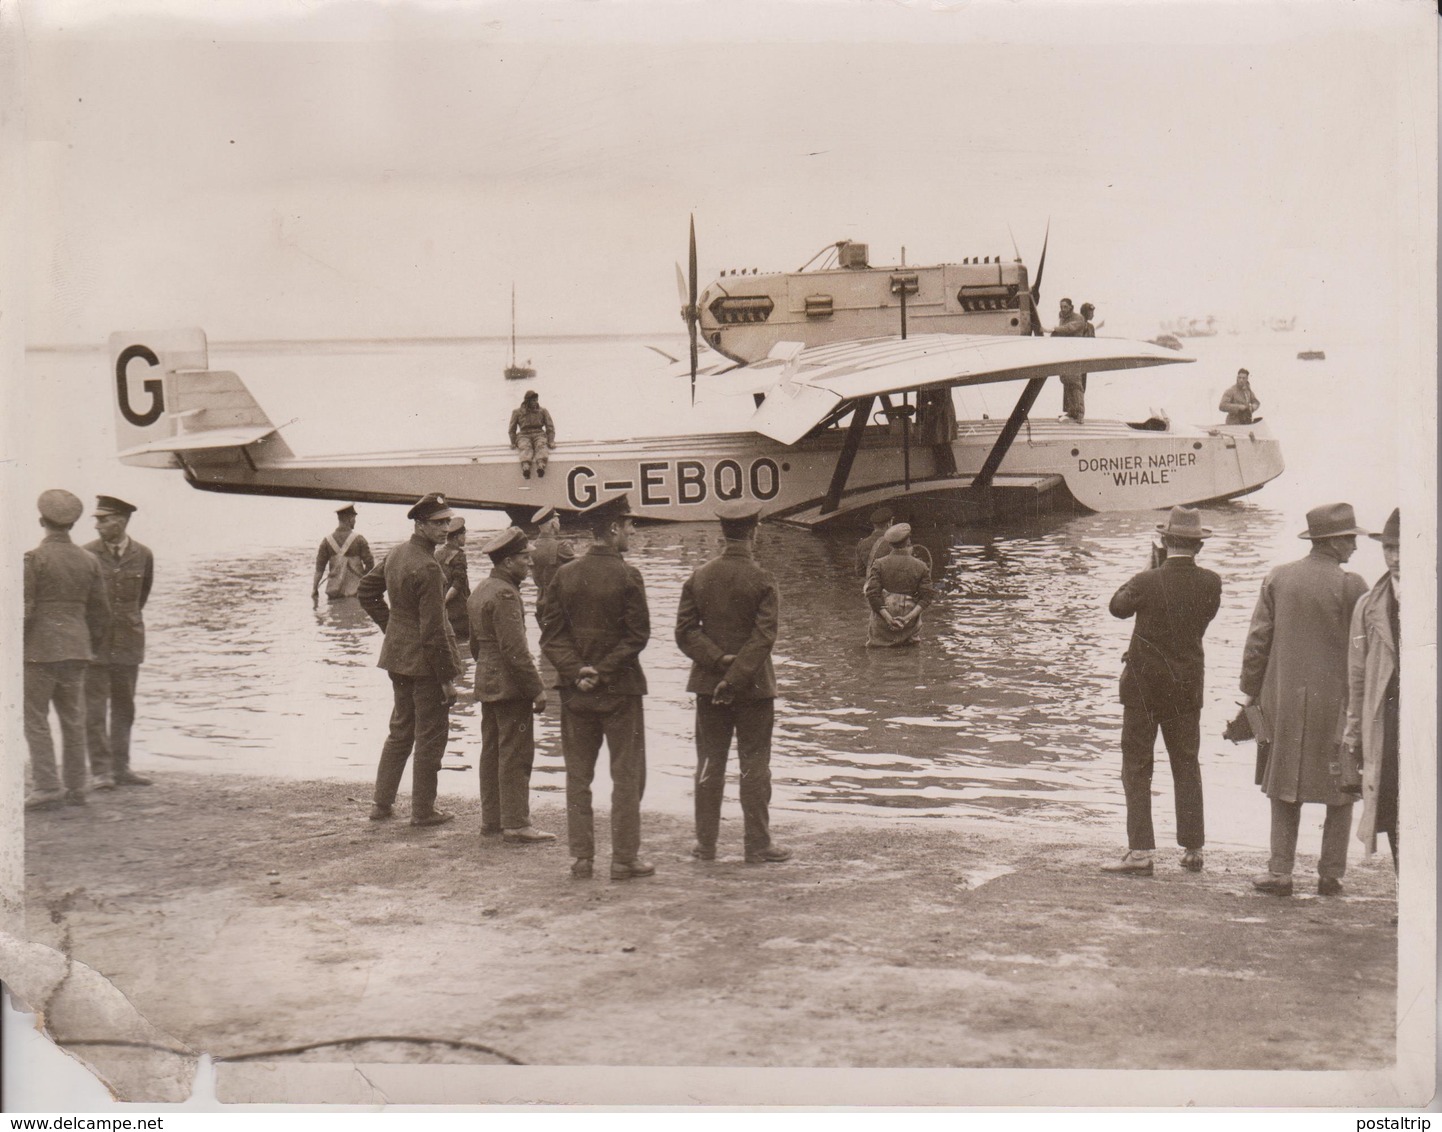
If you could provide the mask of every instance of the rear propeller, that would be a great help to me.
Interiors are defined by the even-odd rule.
[[[1047,247],[1049,239],[1049,219],[1048,219],[1044,236],[1043,246],[1039,261],[1035,279],[1030,290],[1034,315],[1033,323],[1034,333],[1040,335],[1041,331],[1040,327],[1039,306],[1042,277],[1044,270]]]
[[[698,275],[694,217],[693,213],[690,220],[688,259],[689,273],[684,277],[680,265],[676,264],[677,285],[682,304],[681,315],[687,326],[689,341],[691,404],[695,404],[695,388],[699,362],[698,349],[699,312],[697,305]]]

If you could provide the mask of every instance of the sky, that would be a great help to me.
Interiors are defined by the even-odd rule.
[[[1150,336],[1161,319],[1213,314],[1245,329],[1268,317],[1298,315],[1304,325],[1385,327],[1418,264],[1425,220],[1418,192],[1428,148],[1417,135],[1436,53],[1425,5],[1407,2],[1273,4],[986,4],[914,6],[875,3],[587,4],[110,3],[40,0],[24,7],[26,344],[97,344],[115,329],[200,324],[214,339],[466,336],[505,334],[514,281],[523,334],[680,332],[674,263],[685,260],[688,216],[695,214],[703,285],[722,268],[792,269],[842,237],[869,243],[874,264],[1019,254],[1034,267],[1049,228],[1043,310],[1063,293],[1094,302],[1111,327]]]

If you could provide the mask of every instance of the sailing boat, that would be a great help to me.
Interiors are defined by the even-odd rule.
[[[516,336],[515,288],[513,282],[512,291],[512,325],[509,360],[503,374],[507,380],[518,380],[531,378],[535,376],[535,369],[529,363],[529,358],[526,365],[517,365],[515,344]]]

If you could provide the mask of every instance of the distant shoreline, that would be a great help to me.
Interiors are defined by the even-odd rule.
[[[213,349],[266,349],[288,347],[343,344],[360,346],[393,345],[423,345],[505,343],[510,340],[507,334],[472,336],[321,337],[301,338],[212,339],[206,344]],[[550,342],[621,341],[651,341],[657,339],[683,339],[685,335],[675,330],[657,330],[607,333],[527,334],[523,344]],[[105,351],[105,342],[91,343],[56,343],[26,344],[25,354],[67,354]]]

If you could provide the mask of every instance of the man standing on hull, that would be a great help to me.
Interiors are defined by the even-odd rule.
[[[134,717],[138,669],[144,658],[145,634],[143,611],[153,584],[153,552],[127,535],[129,519],[138,507],[117,498],[103,495],[98,497],[95,518],[99,538],[84,547],[99,560],[108,591],[112,617],[110,627],[86,675],[87,735],[91,768],[97,790],[120,786],[149,786],[152,781],[130,770],[130,740]]]
[[[1342,892],[1354,795],[1345,791],[1341,747],[1348,694],[1348,654],[1351,618],[1356,603],[1368,590],[1362,577],[1341,569],[1355,551],[1357,535],[1367,533],[1357,526],[1351,505],[1337,502],[1307,512],[1308,530],[1298,536],[1313,543],[1308,557],[1273,569],[1264,580],[1244,649],[1240,686],[1248,704],[1258,702],[1273,735],[1260,785],[1271,801],[1271,855],[1268,872],[1252,879],[1259,891],[1283,896],[1292,894],[1294,858],[1303,803],[1326,805],[1317,893],[1325,896]]]
[[[603,738],[610,753],[613,788],[611,814],[612,858],[610,876],[616,880],[653,875],[655,866],[640,860],[640,802],[646,781],[643,698],[648,688],[638,658],[650,638],[649,612],[641,573],[622,559],[634,527],[626,494],[593,507],[586,515],[595,540],[586,553],[561,567],[548,587],[542,612],[541,648],[556,670],[561,699],[561,733],[567,776],[568,834],[574,878],[587,879],[593,872],[594,838],[591,785]]]
[[[86,744],[83,691],[90,659],[103,647],[110,625],[109,597],[101,568],[92,555],[73,543],[68,532],[83,513],[83,501],[68,491],[54,489],[43,492],[37,501],[45,536],[38,547],[24,555],[23,592],[24,730],[30,755],[34,792],[25,799],[26,810],[49,809],[64,803],[85,804]],[[48,712],[53,702],[59,717],[62,739],[63,782],[57,770]]]
[[[1204,678],[1203,635],[1220,607],[1221,577],[1196,565],[1195,557],[1211,530],[1201,526],[1199,511],[1175,506],[1166,523],[1156,525],[1167,550],[1164,562],[1128,580],[1111,598],[1110,611],[1117,618],[1136,617],[1120,685],[1123,714],[1121,745],[1129,850],[1118,863],[1101,866],[1105,873],[1152,876],[1155,846],[1151,802],[1155,742],[1159,728],[1166,745],[1176,792],[1177,841],[1183,848],[1181,867],[1194,872],[1203,869],[1204,823],[1203,792],[1199,765],[1200,725]]]
[[[415,522],[411,539],[391,549],[384,560],[362,579],[358,595],[361,605],[386,634],[377,665],[389,672],[395,698],[389,732],[381,753],[370,820],[389,820],[405,766],[413,751],[411,821],[412,826],[438,825],[450,821],[454,815],[436,808],[437,779],[448,735],[448,713],[456,694],[451,682],[462,670],[445,612],[443,571],[435,556],[435,547],[445,541],[453,514],[441,494],[425,495],[406,515]]]
[[[534,830],[529,817],[529,784],[534,761],[534,715],[546,710],[545,690],[527,646],[524,608],[518,587],[531,570],[531,559],[525,534],[513,526],[491,538],[482,549],[494,562],[490,576],[469,596],[468,607],[472,651],[476,661],[475,696],[482,708],[482,752],[480,764],[481,834],[503,834],[506,841],[525,844],[555,841],[555,835]]]
[[[696,695],[695,858],[709,861],[715,858],[728,755],[733,732],[737,742],[746,863],[754,864],[789,860],[791,851],[772,843],[769,830],[770,764],[776,685],[771,656],[777,633],[779,596],[773,575],[754,561],[754,545],[761,504],[737,500],[724,503],[716,510],[726,542],[724,553],[696,570],[683,586],[674,634],[679,647],[693,662],[686,690]]]

